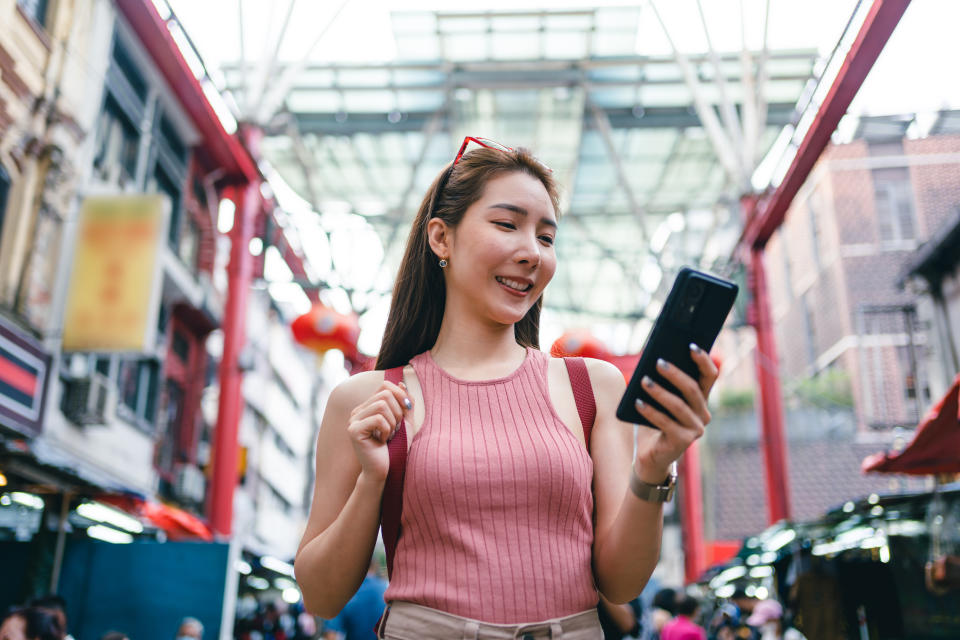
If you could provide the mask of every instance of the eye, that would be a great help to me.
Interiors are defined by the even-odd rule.
[[[548,235],[542,235],[538,237],[540,238],[539,239],[546,244],[551,246],[553,245],[555,241],[553,237]]]
[[[513,223],[507,222],[498,221],[494,221],[494,224],[508,229],[514,230],[517,228],[516,227]]]

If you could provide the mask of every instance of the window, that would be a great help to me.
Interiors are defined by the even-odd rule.
[[[98,127],[99,137],[98,147],[94,160],[94,167],[102,181],[122,187],[133,185],[136,178],[140,137],[136,127],[125,114],[113,96],[108,94],[105,100]]]
[[[181,331],[174,329],[172,337],[172,350],[183,363],[189,362],[190,344],[186,336]]]
[[[177,252],[178,248],[182,213],[181,190],[177,185],[175,181],[171,179],[163,168],[158,165],[147,187],[148,191],[162,194],[167,196],[170,202],[170,215],[168,231],[168,243],[171,249]]]
[[[195,273],[197,269],[198,250],[200,241],[201,233],[199,228],[194,220],[191,216],[187,215],[181,234],[179,241],[178,254],[183,263],[189,267],[191,272]]]
[[[180,442],[184,405],[184,389],[176,382],[167,378],[165,382],[161,413],[158,419],[158,431],[162,434],[158,450],[158,466],[161,470],[172,472],[177,462],[188,461],[188,453],[180,450]]]
[[[4,221],[7,202],[11,181],[9,175],[1,164],[0,167],[0,234],[2,234],[3,225]]]
[[[112,56],[115,67],[127,82],[134,93],[139,97],[141,101],[146,101],[148,86],[143,76],[138,69],[136,64],[126,48],[119,38],[115,38]]]
[[[819,193],[815,192],[807,199],[807,207],[809,218],[811,237],[811,248],[814,265],[819,269],[821,265],[821,260],[823,237],[820,216],[821,210]]]
[[[810,292],[809,290],[802,295],[801,299],[804,322],[805,338],[808,364],[815,367],[817,356],[817,341],[815,320],[810,302]]]
[[[915,239],[915,217],[909,171],[907,167],[873,169],[874,195],[880,242],[895,242]]]
[[[17,0],[17,3],[25,14],[41,26],[46,26],[46,19],[48,0]]]
[[[156,419],[157,381],[158,365],[153,359],[131,359],[122,361],[120,366],[118,383],[119,391],[119,404],[118,409],[123,417],[140,426],[152,430]]]

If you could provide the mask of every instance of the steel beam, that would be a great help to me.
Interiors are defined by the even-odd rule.
[[[910,0],[875,0],[864,21],[814,120],[800,144],[796,154],[784,178],[772,195],[759,201],[752,217],[748,219],[740,240],[742,247],[763,248],[775,231],[782,223],[790,204],[828,143],[831,136],[910,3]]]
[[[610,122],[605,113],[587,97],[587,105],[593,117],[595,126],[600,133],[607,150],[608,155],[615,168],[619,184],[627,199],[630,209],[637,221],[641,235],[641,241],[645,241],[648,237],[643,209],[640,205],[635,196],[613,140]]]
[[[346,63],[310,64],[304,67],[303,71],[310,74],[329,71],[433,71],[447,73],[466,71],[470,72],[493,71],[498,72],[567,70],[574,69],[579,71],[624,66],[643,66],[647,64],[675,63],[674,56],[636,56],[608,56],[600,58],[589,58],[585,60],[537,59],[503,61],[499,60],[483,60],[452,63],[448,61],[425,62]],[[783,49],[772,53],[770,58],[781,60],[810,60],[816,56],[815,49]],[[707,54],[690,54],[687,59],[695,65],[710,62]],[[245,71],[238,63],[226,63],[221,66],[224,73]],[[738,62],[739,53],[718,54],[722,62]],[[289,66],[279,70],[283,74]]]
[[[695,109],[703,128],[712,144],[715,154],[727,172],[731,182],[739,187],[746,182],[746,171],[739,157],[734,153],[731,142],[711,104],[705,98],[698,77],[688,59],[676,46],[653,0],[650,0],[649,5],[652,9],[674,53],[674,58],[684,77],[684,81],[691,93]],[[742,78],[745,83],[749,78]]]

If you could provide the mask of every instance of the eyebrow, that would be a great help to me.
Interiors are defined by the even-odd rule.
[[[526,217],[529,215],[527,210],[525,208],[515,205],[507,203],[498,203],[488,207],[488,209],[495,209],[493,208],[503,209],[514,212],[522,216]],[[558,226],[556,222],[547,218],[542,218],[540,222],[556,229]]]

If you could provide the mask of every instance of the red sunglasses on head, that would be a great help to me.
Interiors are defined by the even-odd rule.
[[[456,156],[452,166],[456,166],[464,154],[469,143],[473,142],[486,148],[507,152],[513,152],[514,149],[490,139],[479,137],[466,136]],[[547,171],[552,173],[552,169],[540,160],[535,158],[540,165]]]

